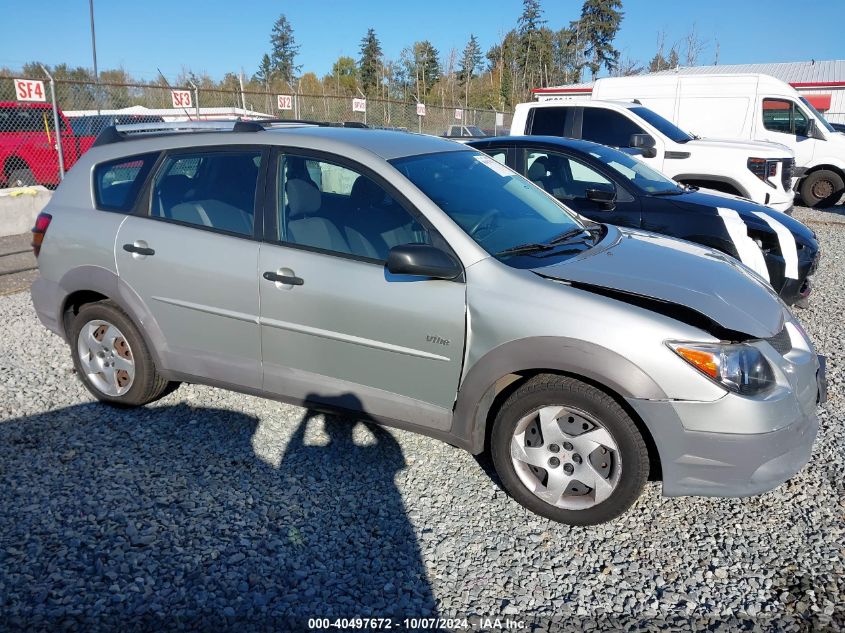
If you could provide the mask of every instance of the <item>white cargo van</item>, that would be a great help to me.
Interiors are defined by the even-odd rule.
[[[737,74],[657,75],[599,79],[596,83],[591,96],[595,99],[634,99],[691,132],[703,136],[776,142],[787,146],[794,152],[796,160],[796,187],[807,206],[824,206],[835,204],[845,191],[845,135],[839,134],[809,102],[787,83],[765,74]]]
[[[622,149],[638,156],[641,160],[679,182],[741,196],[785,212],[792,207],[794,195],[792,187],[793,152],[783,145],[750,141],[699,139],[688,133],[647,107],[628,101],[574,100],[564,97],[559,100],[525,103],[516,105],[510,135],[547,135],[583,139]]]

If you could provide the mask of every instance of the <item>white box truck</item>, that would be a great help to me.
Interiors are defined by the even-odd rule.
[[[820,113],[789,84],[765,74],[657,74],[639,76],[601,79],[596,82],[590,98],[636,100],[681,127],[701,136],[776,142],[787,146],[794,152],[796,161],[795,186],[807,206],[828,206],[836,203],[845,192],[845,135],[836,132]]]
[[[516,106],[510,135],[547,135],[583,139],[622,149],[679,182],[741,196],[783,212],[792,208],[794,196],[792,185],[793,152],[785,146],[765,142],[703,139],[695,137],[647,107],[630,101],[608,101],[562,97],[558,99],[548,98],[541,102],[522,103]]]

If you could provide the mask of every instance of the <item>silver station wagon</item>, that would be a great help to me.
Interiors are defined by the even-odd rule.
[[[514,499],[539,515],[570,524],[596,524],[621,514],[637,499],[650,474],[661,478],[664,495],[745,496],[771,489],[791,477],[808,461],[818,426],[817,403],[824,400],[824,365],[799,323],[763,280],[739,262],[717,251],[650,233],[594,223],[584,219],[493,158],[453,141],[409,133],[320,126],[231,122],[227,124],[145,124],[107,129],[63,181],[33,229],[40,274],[31,292],[41,322],[68,342],[79,378],[98,400],[122,406],[145,405],[180,381],[205,384],[300,404],[423,433],[478,454],[489,451],[502,485]]]

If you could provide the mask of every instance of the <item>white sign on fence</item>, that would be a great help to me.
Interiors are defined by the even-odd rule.
[[[454,116],[456,120],[462,120],[463,114],[463,110],[461,109],[455,109]]]
[[[352,108],[353,112],[366,112],[366,99],[357,98],[353,98],[352,103]]]
[[[192,107],[192,95],[190,90],[171,90],[172,104],[174,108],[188,108]]]
[[[280,110],[292,110],[293,106],[292,97],[289,95],[277,95],[277,108]]]
[[[29,101],[46,102],[46,95],[43,81],[24,79],[14,79],[15,92],[17,100],[22,101]]]
[[[426,114],[426,108],[425,104],[421,103],[417,103],[416,108],[416,114],[419,116],[425,116]]]
[[[504,114],[502,113],[497,112],[495,115],[495,125],[498,127],[504,126]]]

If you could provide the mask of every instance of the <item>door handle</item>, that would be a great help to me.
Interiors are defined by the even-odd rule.
[[[263,278],[269,281],[275,282],[286,285],[300,286],[304,285],[304,281],[301,277],[283,275],[270,271],[263,272]]]
[[[122,249],[128,252],[140,255],[151,256],[155,254],[154,249],[147,247],[137,246],[134,244],[124,244]]]

